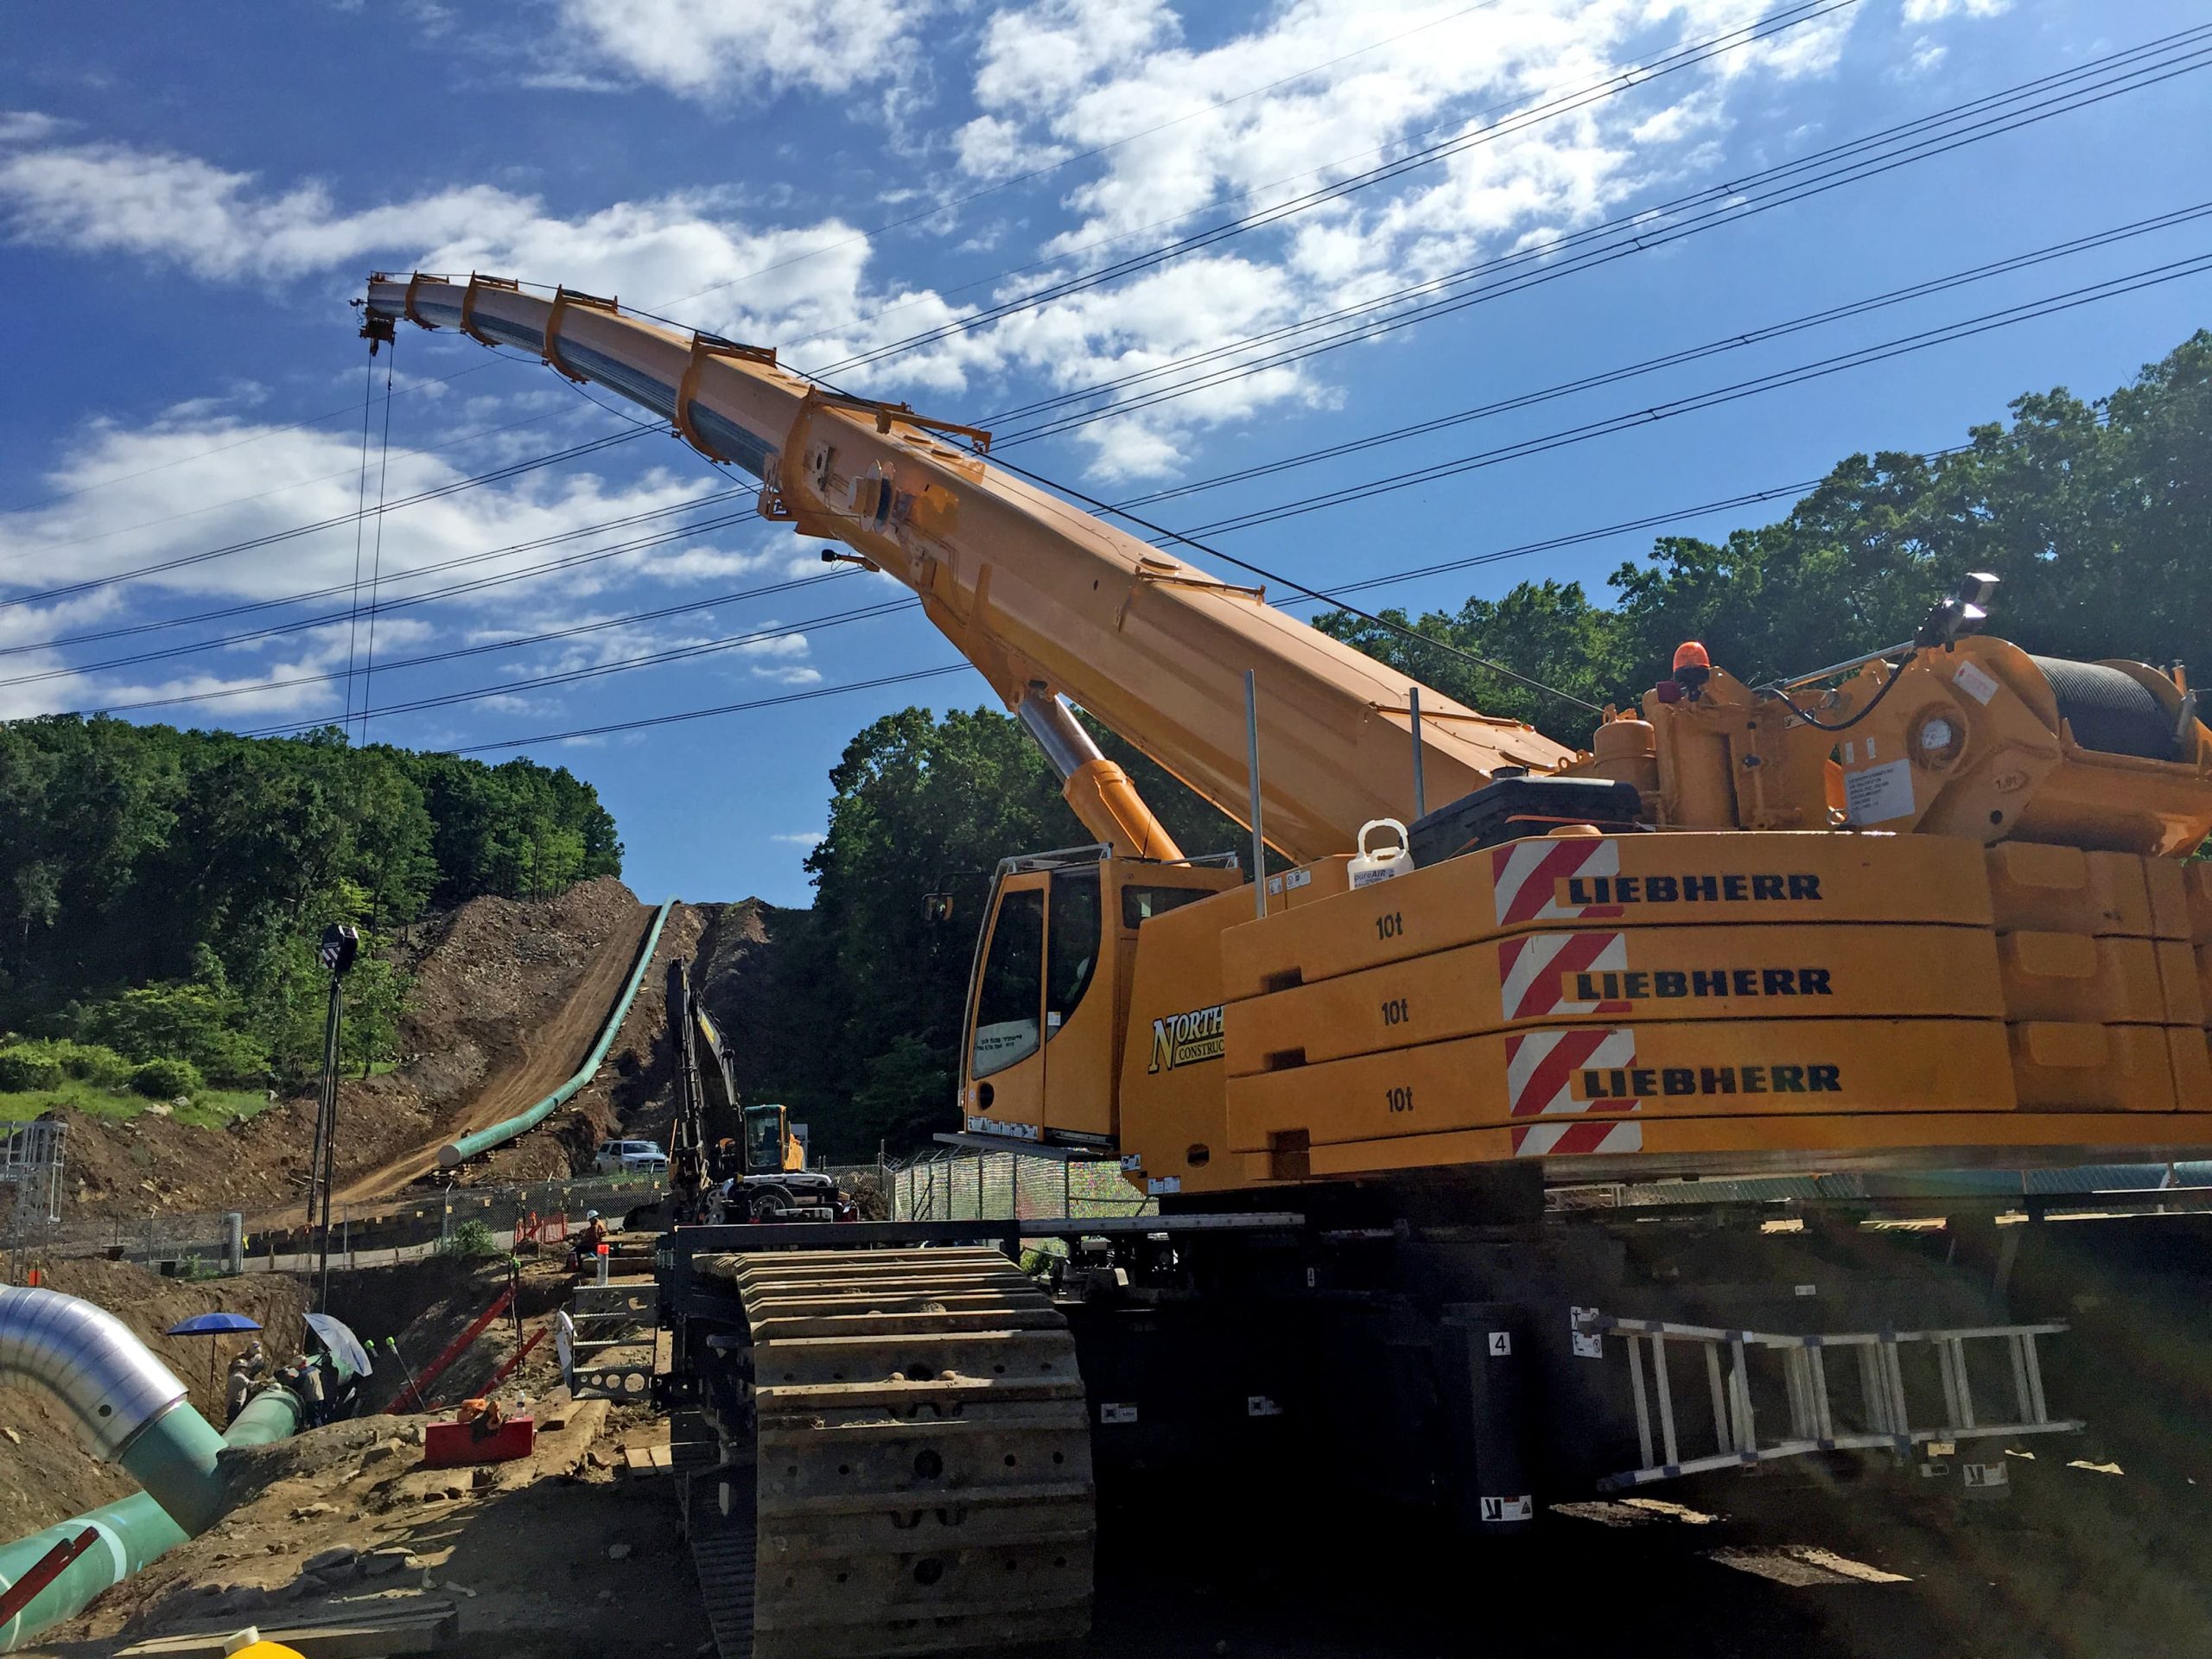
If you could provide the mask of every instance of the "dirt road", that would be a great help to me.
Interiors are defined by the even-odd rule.
[[[486,1081],[472,1099],[442,1124],[436,1136],[348,1181],[333,1196],[335,1203],[355,1205],[392,1195],[438,1168],[438,1149],[461,1135],[480,1129],[524,1109],[566,1081],[587,1058],[636,962],[654,912],[652,906],[639,905],[632,921],[605,941],[554,1018],[521,1033],[521,1045]]]

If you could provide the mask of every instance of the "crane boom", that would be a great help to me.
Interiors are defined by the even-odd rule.
[[[702,454],[760,479],[763,516],[845,545],[919,595],[925,613],[1038,739],[1062,777],[1066,798],[1091,833],[1126,855],[1180,855],[1117,766],[1104,758],[1065,705],[1074,702],[1241,824],[1250,817],[1243,674],[1255,671],[1262,816],[1268,842],[1299,863],[1354,850],[1361,823],[1383,812],[1414,817],[1413,721],[1404,677],[1266,602],[1263,589],[1224,582],[994,466],[984,456],[988,436],[929,420],[904,407],[842,397],[778,365],[772,351],[669,328],[621,312],[614,302],[563,289],[540,296],[499,278],[373,276],[366,300],[372,322],[404,319],[534,353],[570,378],[601,385],[656,413]],[[1419,733],[1428,796],[1449,800],[1480,786],[1502,766],[1550,771],[1573,753],[1519,721],[1484,715],[1421,685]],[[974,449],[947,441],[957,431],[977,440]]]

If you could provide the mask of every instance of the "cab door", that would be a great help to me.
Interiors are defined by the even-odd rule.
[[[1045,967],[1045,1130],[1051,1140],[1111,1145],[1120,1034],[1116,983],[1116,934],[1102,927],[1103,886],[1111,866],[1101,861],[1055,868],[1050,875]]]
[[[1041,870],[1008,874],[998,885],[985,936],[981,943],[969,1001],[963,1090],[963,1128],[969,1132],[1041,1140],[1044,1112],[1044,1073],[1046,918],[1050,873]]]

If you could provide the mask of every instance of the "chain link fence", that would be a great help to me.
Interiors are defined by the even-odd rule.
[[[1154,1214],[1158,1206],[1129,1186],[1111,1161],[1065,1161],[1008,1152],[981,1153],[949,1148],[903,1161],[825,1166],[870,1218],[904,1220],[1050,1219]],[[250,1217],[218,1211],[48,1220],[17,1191],[0,1234],[0,1244],[11,1245],[10,1277],[35,1262],[98,1256],[137,1262],[172,1275],[192,1277],[240,1271],[298,1270],[320,1256],[321,1240],[300,1211]],[[432,1254],[464,1226],[479,1223],[504,1247],[536,1223],[563,1216],[573,1223],[594,1208],[615,1224],[630,1210],[657,1199],[662,1188],[657,1177],[613,1176],[489,1187],[455,1187],[403,1200],[333,1205],[328,1249],[333,1266],[376,1266]]]
[[[1008,1152],[985,1153],[949,1149],[886,1168],[884,1179],[893,1220],[1056,1219],[1060,1217],[1123,1217],[1157,1213],[1157,1204],[1132,1188],[1112,1161],[1066,1161]]]
[[[560,1216],[574,1221],[594,1208],[616,1224],[627,1211],[659,1198],[658,1177],[634,1175],[546,1181],[494,1187],[454,1187],[401,1201],[332,1205],[329,1249],[333,1265],[368,1266],[433,1253],[459,1229],[480,1223],[504,1246],[531,1221]],[[49,1223],[26,1214],[16,1249],[24,1262],[100,1256],[137,1262],[168,1274],[188,1276],[234,1271],[290,1270],[320,1253],[320,1230],[305,1225],[303,1205],[285,1214],[250,1218],[218,1211],[118,1217],[84,1217]]]

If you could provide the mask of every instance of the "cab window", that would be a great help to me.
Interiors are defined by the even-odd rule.
[[[1046,988],[1046,1023],[1047,1041],[1077,1007],[1094,977],[1100,936],[1100,875],[1096,868],[1055,873],[1051,882]]]
[[[1044,955],[1045,893],[1033,888],[1006,893],[999,904],[978,994],[971,1075],[981,1078],[1027,1058],[1039,1048],[1040,978]]]
[[[1144,920],[1212,895],[1214,889],[1130,885],[1122,889],[1122,926],[1134,930]]]

